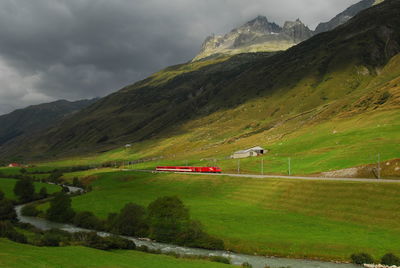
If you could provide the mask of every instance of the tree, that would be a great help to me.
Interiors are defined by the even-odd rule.
[[[39,192],[40,199],[41,198],[46,198],[48,196],[47,189],[46,187],[42,187]]]
[[[177,197],[161,197],[151,203],[148,208],[149,214],[148,218],[149,224],[150,237],[157,240],[161,242],[176,242],[180,234],[182,234],[190,223],[190,218],[188,209],[184,205],[181,200]]]
[[[148,227],[146,223],[146,212],[144,207],[132,203],[128,203],[123,207],[118,215],[115,219],[113,224],[112,229],[120,234],[126,235],[137,236],[143,236],[147,234]]]
[[[15,221],[17,218],[17,216],[12,202],[11,201],[4,198],[0,200],[0,221],[6,220]]]
[[[28,202],[34,199],[34,195],[35,191],[34,185],[31,179],[27,178],[23,178],[23,179],[18,180],[14,188],[14,193],[18,196],[20,200],[24,202]]]
[[[55,169],[57,170],[55,170],[49,175],[48,180],[54,183],[56,183],[60,182],[61,178],[63,175],[62,171]]]
[[[77,177],[74,177],[73,180],[72,185],[76,187],[82,187],[82,184],[81,183]]]
[[[92,212],[84,211],[82,212],[78,212],[74,217],[74,221],[73,221],[76,226],[83,227],[83,228],[99,230],[104,229],[103,224]]]
[[[49,209],[47,210],[46,215],[47,219],[48,219],[52,221],[63,222],[70,222],[74,216],[74,212],[71,207],[71,200],[69,196],[62,192],[60,192],[51,200]]]

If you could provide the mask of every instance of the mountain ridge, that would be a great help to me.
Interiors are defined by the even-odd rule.
[[[200,53],[194,58],[194,61],[208,57],[214,54],[236,54],[244,52],[260,52],[261,50],[270,52],[284,50],[307,39],[312,36],[312,31],[298,19],[295,21],[286,21],[282,27],[273,22],[269,22],[267,17],[259,15],[255,19],[251,20],[239,27],[232,30],[228,33],[224,35],[212,35],[207,37],[203,43]]]
[[[70,115],[95,102],[98,99],[92,99],[88,100],[71,101],[63,100],[59,100],[52,102],[28,106],[28,107],[15,110],[7,114],[0,115],[0,124],[2,127],[0,130],[0,146],[17,138],[24,135],[30,135],[51,126],[60,120]]]
[[[260,52],[273,52],[286,50],[291,47],[308,39],[317,34],[332,30],[345,23],[360,12],[375,5],[383,2],[385,0],[362,0],[346,9],[327,22],[319,23],[314,31],[311,30],[298,19],[294,21],[285,21],[282,27],[274,22],[269,22],[267,17],[260,15],[253,19],[223,35],[211,35],[206,38],[202,45],[199,53],[194,57],[194,61],[222,54],[231,55],[243,53]]]
[[[400,51],[400,18],[396,15],[400,10],[400,3],[396,1],[387,1],[362,12],[342,27],[313,37],[283,52],[273,53],[252,53],[233,56],[226,56],[169,67],[133,85],[128,86],[100,100],[38,137],[26,140],[24,150],[12,144],[0,149],[0,155],[4,157],[11,156],[37,157],[39,151],[43,157],[56,157],[108,151],[130,142],[140,158],[163,154],[183,153],[192,148],[191,152],[210,157],[218,150],[231,151],[240,146],[249,146],[257,136],[257,143],[279,143],[282,138],[298,129],[302,129],[307,125],[320,123],[345,114],[349,116],[367,111],[373,112],[382,109],[398,109],[397,98],[398,85],[390,79],[398,77],[399,61],[394,61],[394,66],[383,72],[387,65]],[[387,87],[385,83],[391,83],[393,88]]]
[[[337,27],[345,23],[360,12],[365,9],[372,7],[372,6],[383,2],[385,0],[363,0],[349,7],[345,10],[337,15],[329,21],[327,22],[323,22],[318,25],[315,30],[315,34],[317,34],[328,31],[332,30]]]

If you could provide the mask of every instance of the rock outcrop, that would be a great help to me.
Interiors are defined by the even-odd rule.
[[[223,35],[214,35],[207,37],[202,46],[201,51],[193,60],[197,60],[217,54],[230,54],[228,55],[250,52],[258,52],[265,51],[270,52],[275,51],[284,50],[309,38],[313,35],[312,31],[298,19],[295,21],[289,21],[285,22],[284,27],[282,27],[273,22],[269,22],[265,16],[259,16],[254,19],[237,28],[233,29],[230,33]]]

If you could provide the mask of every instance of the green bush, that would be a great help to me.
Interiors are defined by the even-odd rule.
[[[0,221],[0,237],[6,237],[8,232],[14,231],[13,225],[8,221]]]
[[[72,221],[75,214],[71,207],[71,200],[69,196],[62,192],[59,192],[50,202],[50,206],[46,213],[46,218],[52,221],[61,222],[70,222]]]
[[[14,230],[9,232],[6,235],[6,237],[10,240],[18,243],[22,243],[26,244],[27,243],[27,239],[25,235],[18,232]]]
[[[45,199],[44,198],[48,197],[47,189],[46,187],[42,187],[39,192],[39,198]]]
[[[108,249],[123,249],[132,250],[136,248],[136,244],[132,241],[118,236],[110,236],[104,238],[106,242],[107,244],[108,242]]]
[[[241,267],[252,268],[252,265],[250,263],[246,262],[245,262],[243,263],[242,263]]]
[[[222,240],[213,237],[203,231],[203,227],[200,222],[192,220],[181,234],[179,234],[178,243],[190,247],[194,247],[210,249],[220,250],[224,249],[224,244]]]
[[[400,266],[400,258],[392,253],[386,253],[381,259],[381,264],[387,265],[392,266],[390,265]]]
[[[84,228],[91,229],[99,230],[103,230],[104,229],[104,225],[100,219],[99,219],[91,212],[83,211],[85,212],[78,212],[74,217],[73,223],[77,226]]]
[[[212,256],[211,258],[210,256],[210,261],[223,263],[225,264],[229,264],[231,263],[229,258],[228,258],[221,256]]]
[[[1,201],[0,199],[0,221],[8,220],[12,221],[16,221],[17,217],[13,204],[10,200],[6,199],[2,199]]]
[[[103,237],[99,236],[96,232],[78,232],[73,234],[73,240],[84,246],[90,247],[102,250],[121,249],[135,249],[136,247],[135,243],[132,241],[121,237],[115,236]]]
[[[134,236],[146,236],[148,233],[148,226],[146,222],[146,211],[144,207],[132,203],[128,203],[122,208],[120,212],[116,217],[112,219],[113,223],[112,224],[112,230],[120,234]]]
[[[356,254],[352,254],[351,257],[352,262],[356,264],[370,264],[374,263],[374,260],[370,254],[366,253],[360,253]]]
[[[163,197],[159,198],[151,203],[148,208],[149,217],[150,235],[151,238],[161,242],[177,242],[179,236],[184,232],[187,227],[189,223],[189,212],[182,202],[178,197]]]
[[[32,205],[27,205],[22,208],[21,211],[22,215],[27,216],[35,217],[40,213],[36,208],[35,206],[31,204]]]
[[[40,247],[41,246],[59,246],[63,243],[64,244],[68,244],[71,239],[71,234],[65,231],[57,229],[52,229],[50,230],[45,231],[39,242]]]
[[[149,252],[149,248],[145,245],[142,245],[136,248],[138,249],[136,250],[144,252]]]
[[[26,202],[32,201],[34,198],[35,190],[33,182],[30,178],[24,178],[17,181],[14,187],[14,192],[16,196],[18,196],[21,201]]]

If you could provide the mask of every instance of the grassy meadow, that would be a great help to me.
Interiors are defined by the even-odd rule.
[[[231,267],[231,266],[223,264],[206,261],[198,260],[178,259],[173,257],[162,255],[156,255],[144,253],[137,251],[103,251],[85,247],[72,246],[64,247],[38,247],[15,243],[5,239],[0,239],[0,267],[17,268],[23,267],[40,268],[76,268],[97,267],[102,268],[106,267],[147,268],[157,268],[161,267],[170,268],[200,268],[205,267],[216,268]]]
[[[118,212],[128,201],[146,206],[158,197],[169,195],[178,195],[190,209],[193,218],[202,222],[208,232],[224,240],[227,248],[235,251],[283,256],[344,260],[348,260],[350,254],[356,252],[368,252],[377,257],[389,251],[400,252],[400,214],[394,212],[400,211],[400,185],[350,182],[304,181],[273,179],[264,180],[260,179],[236,178],[225,176],[138,173],[134,172],[112,172],[97,175],[98,179],[92,183],[93,191],[81,196],[73,198],[72,207],[78,211],[90,210],[103,219],[111,212]]]
[[[17,181],[16,179],[2,178],[0,178],[0,190],[1,190],[5,193],[5,197],[11,199],[16,199],[16,197],[13,190],[15,185]],[[56,185],[52,185],[38,182],[34,182],[35,190],[35,192],[39,192],[39,190],[43,187],[47,188],[47,193],[51,194],[57,192],[61,190],[61,187]]]

